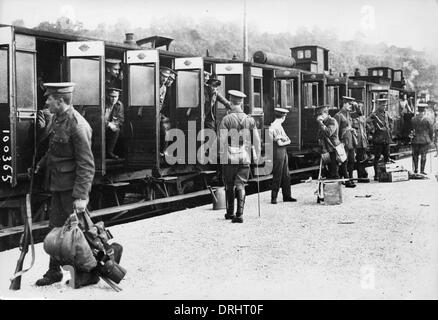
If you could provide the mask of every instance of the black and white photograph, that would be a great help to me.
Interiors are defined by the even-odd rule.
[[[238,315],[265,316],[268,308],[266,301],[315,300],[438,300],[438,0],[308,0],[183,0],[94,0],[0,0],[0,300],[125,300],[172,301],[165,312],[173,317],[226,318]]]

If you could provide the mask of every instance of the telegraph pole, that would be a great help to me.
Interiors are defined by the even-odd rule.
[[[244,5],[243,12],[243,51],[244,61],[248,61],[248,40],[247,21],[246,2],[248,0],[243,0],[243,7]]]

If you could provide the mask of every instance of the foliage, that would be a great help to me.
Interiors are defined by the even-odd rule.
[[[330,62],[332,70],[336,73],[346,72],[352,74],[357,67],[365,75],[368,67],[387,66],[397,69],[402,69],[409,89],[417,90],[428,89],[434,96],[438,96],[438,61],[433,61],[423,52],[414,50],[410,48],[402,48],[388,45],[384,43],[370,44],[363,42],[364,35],[358,33],[353,40],[341,41],[333,30],[323,30],[317,27],[310,30],[306,28],[298,28],[294,34],[287,32],[273,34],[260,31],[256,25],[249,24],[248,29],[248,40],[250,57],[255,51],[263,50],[285,55],[290,55],[290,47],[315,44],[330,49]],[[168,16],[153,19],[147,28],[133,28],[128,19],[120,19],[113,24],[109,25],[102,23],[92,30],[86,30],[81,22],[75,22],[65,17],[60,17],[55,23],[41,22],[35,29],[79,35],[118,42],[123,42],[126,32],[133,32],[137,39],[153,35],[167,36],[175,39],[171,46],[174,51],[204,56],[207,50],[211,56],[223,58],[230,58],[235,55],[238,59],[243,59],[243,28],[241,23],[224,23],[218,19],[201,20],[197,22],[185,17],[173,17]],[[17,21],[21,26],[24,21]]]

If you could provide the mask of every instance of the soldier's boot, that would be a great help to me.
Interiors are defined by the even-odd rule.
[[[418,173],[418,156],[413,155],[412,157],[412,161],[414,173]]]
[[[420,173],[426,175],[425,171],[426,159],[426,155],[423,157],[421,157],[421,169]]]
[[[226,192],[226,201],[227,211],[225,215],[225,219],[228,220],[235,218],[234,209],[234,203],[235,197],[234,188],[232,189],[227,189]]]
[[[283,202],[295,202],[298,200],[296,199],[291,197],[291,190],[290,185],[285,185],[287,186],[282,187],[283,198]]]
[[[374,165],[374,181],[378,181],[379,179],[380,172],[378,166],[378,162],[377,165],[375,162]]]
[[[232,219],[232,223],[243,223],[243,215],[245,200],[245,190],[243,189],[238,189],[237,192],[237,208],[236,217]]]
[[[60,267],[59,263],[58,263],[52,258],[50,258],[49,266],[49,270],[44,274],[42,278],[37,280],[35,284],[37,286],[47,286],[61,281],[63,277],[63,274]]]
[[[113,153],[119,136],[119,130],[113,132],[112,133],[107,135],[107,147],[106,154],[108,158],[117,159],[119,159],[119,157]]]
[[[87,286],[96,284],[100,281],[100,277],[98,276],[97,271],[94,270],[90,272],[86,272],[74,270],[73,266],[70,273],[72,274],[71,279],[66,281],[66,285],[71,285],[70,281],[74,281],[72,287],[76,289]]]
[[[277,204],[278,189],[276,190],[272,190],[271,193],[271,204]]]

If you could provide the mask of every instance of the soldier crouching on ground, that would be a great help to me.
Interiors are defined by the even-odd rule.
[[[322,149],[322,154],[329,154],[329,158],[327,174],[327,178],[334,179],[339,179],[338,165],[336,151],[335,147],[339,145],[340,141],[338,137],[338,124],[336,120],[329,115],[327,106],[321,106],[316,109],[316,119],[318,123],[319,128],[318,133],[318,142]]]
[[[245,185],[248,181],[251,161],[251,133],[253,137],[253,145],[258,156],[260,153],[260,140],[254,119],[243,112],[243,99],[247,96],[243,93],[236,90],[229,90],[231,108],[230,113],[223,118],[219,127],[220,133],[220,144],[221,162],[223,165],[222,174],[226,191],[227,207],[225,219],[231,219],[233,223],[243,223],[243,214],[245,199]],[[237,211],[234,215],[234,203],[235,193],[234,189],[236,189],[237,197]],[[232,137],[237,133],[238,145],[234,145]]]
[[[273,144],[273,176],[272,180],[271,203],[273,204],[277,204],[277,196],[281,185],[284,202],[296,202],[297,200],[291,197],[291,188],[288,159],[287,146],[292,142],[283,129],[282,124],[284,122],[289,111],[287,109],[279,108],[275,108],[275,120],[270,124],[269,133],[271,135]]]
[[[63,226],[66,220],[75,210],[83,212],[87,205],[95,170],[94,159],[91,149],[91,143],[92,131],[88,123],[71,105],[74,83],[45,83],[47,100],[49,111],[54,114],[52,124],[48,151],[38,163],[36,167],[35,174],[43,170],[45,178],[45,187],[51,191],[51,208],[49,216],[49,224],[51,228]],[[49,270],[36,282],[36,286],[46,286],[61,281],[63,276],[59,263],[54,259],[50,257]],[[76,277],[77,287],[96,283],[100,280],[96,273],[78,273]]]

